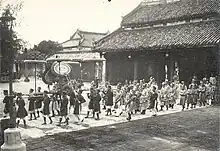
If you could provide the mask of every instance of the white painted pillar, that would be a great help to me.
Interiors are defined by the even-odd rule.
[[[106,61],[105,59],[102,63],[102,82],[105,83],[106,81]]]

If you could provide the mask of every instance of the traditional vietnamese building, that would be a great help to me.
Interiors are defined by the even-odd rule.
[[[106,36],[96,43],[95,51],[100,53],[106,60],[106,79],[112,83],[123,82],[126,80],[137,80],[144,79],[148,80],[150,76],[154,77],[159,84],[166,78],[171,81],[174,75],[178,75],[180,79],[188,83],[190,82],[193,76],[197,76],[200,79],[206,76],[208,77],[212,74],[218,76],[220,69],[219,61],[220,55],[220,0],[174,0],[170,1],[162,0],[149,4],[149,2],[145,0],[132,11],[122,18],[121,27],[110,34]]]
[[[93,52],[92,49],[94,46],[94,42],[99,40],[108,34],[109,33],[99,33],[83,31],[78,29],[70,38],[70,39],[60,44],[63,48],[64,49],[60,51],[50,57],[49,59],[57,58],[62,59],[71,59],[69,60],[80,62],[81,69],[81,73],[76,75],[80,75],[80,77],[74,77],[83,79],[83,81],[91,81],[95,79],[95,77],[98,77],[101,81],[101,79],[105,80],[105,71],[103,71],[103,64],[105,67],[105,59],[101,57],[99,53],[97,52]]]

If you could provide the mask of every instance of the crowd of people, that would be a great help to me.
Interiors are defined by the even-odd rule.
[[[152,116],[156,116],[157,112],[166,110],[173,109],[175,105],[181,105],[183,110],[196,107],[196,105],[203,106],[210,105],[215,98],[216,82],[217,84],[216,77],[204,78],[199,81],[197,77],[193,77],[191,83],[187,86],[184,81],[179,81],[177,78],[171,82],[167,80],[161,83],[160,88],[156,81],[152,76],[148,82],[144,80],[130,82],[126,81],[124,84],[120,83],[117,84],[116,90],[113,91],[110,84],[106,83],[105,87],[98,88],[96,82],[92,82],[90,91],[96,91],[96,89],[101,92],[103,102],[101,102],[106,110],[106,116],[111,115],[113,110],[117,117],[123,114],[123,113],[127,113],[127,120],[131,120],[132,114],[146,114],[146,110],[150,110]],[[92,110],[91,105],[89,107],[90,111]],[[90,104],[92,104],[93,100],[90,100]],[[94,99],[97,103],[99,100]]]
[[[81,95],[83,91],[80,86],[75,83],[67,87],[70,89],[63,89],[59,88],[58,83],[54,85],[52,90],[45,91],[41,91],[41,87],[38,87],[37,92],[32,89],[30,89],[28,96],[28,112],[25,107],[24,95],[18,92],[14,98],[17,109],[17,127],[22,119],[26,127],[26,122],[25,117],[30,116],[29,120],[37,120],[42,113],[43,117],[43,125],[47,125],[47,119],[49,119],[49,124],[53,124],[53,117],[60,116],[57,126],[61,126],[63,118],[65,124],[68,125],[70,120],[68,116],[70,114],[74,114],[77,120],[75,123],[81,124],[85,118],[89,118],[90,113],[95,120],[100,120],[100,112],[106,112],[105,116],[109,116],[113,114],[117,117],[119,117],[123,114],[127,114],[127,119],[129,122],[134,114],[146,114],[149,109],[152,115],[153,116],[157,116],[157,112],[172,109],[177,105],[181,105],[183,110],[196,107],[197,105],[201,106],[210,105],[215,98],[216,81],[216,77],[204,78],[199,81],[195,76],[192,80],[188,87],[184,82],[177,79],[172,82],[165,80],[160,86],[152,76],[147,82],[144,80],[129,82],[127,81],[123,84],[119,82],[114,90],[108,81],[103,85],[99,85],[98,80],[92,82],[89,92],[87,93],[88,105],[87,115],[84,118],[81,113],[82,109],[82,104],[86,102],[85,96]],[[5,104],[4,112],[6,117],[9,113],[10,109],[8,91],[4,90],[5,97],[3,101]],[[73,109],[72,113],[68,112]]]

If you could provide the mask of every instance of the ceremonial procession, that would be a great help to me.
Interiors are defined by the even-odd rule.
[[[134,151],[214,151],[219,149],[219,117],[220,93],[220,0],[128,0],[83,0],[79,1],[75,0],[57,1],[49,0],[45,1],[41,0],[5,0],[0,3],[1,12],[0,22],[0,151],[62,151],[73,151],[77,150],[84,151]]]

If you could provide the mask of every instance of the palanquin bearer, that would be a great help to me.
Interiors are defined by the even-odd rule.
[[[187,87],[184,83],[184,81],[182,81],[180,87],[180,104],[182,107],[182,112],[185,108],[186,101],[187,95]]]
[[[31,89],[29,91],[29,99],[28,97],[29,103],[29,107],[30,119],[29,120],[31,121],[33,116],[34,116],[34,120],[38,119],[36,118],[35,109],[35,101],[36,99],[34,97],[34,91],[35,90]]]
[[[26,110],[25,107],[25,102],[23,98],[22,97],[22,93],[17,93],[16,105],[17,104],[18,105],[17,116],[18,120],[17,121],[17,128],[19,126],[20,120],[23,120],[24,126],[25,128],[26,126],[26,122],[25,117],[28,115]]]
[[[58,94],[53,94],[51,97],[51,102],[52,100],[51,104],[52,102],[52,117],[55,117],[56,116],[55,112],[56,110],[58,117],[60,113],[59,109],[59,105],[57,100],[58,96]]]
[[[65,120],[65,122],[67,126],[69,124],[68,120],[69,122],[69,118],[67,117],[68,113],[68,101],[67,92],[63,91],[62,94],[61,102],[60,111],[60,115],[59,124],[56,126],[61,126],[61,123],[64,116]]]
[[[82,90],[79,90],[78,93],[76,91],[76,96],[74,104],[74,112],[73,113],[78,120],[78,122],[79,124],[84,121],[84,118],[81,119],[80,114],[82,106],[81,104],[86,102],[86,101],[82,95]]]
[[[202,82],[204,81],[200,81],[200,84],[198,88],[198,96],[199,94],[198,98],[199,104],[200,106],[204,105],[205,107],[206,103],[206,87],[204,83]]]
[[[44,122],[42,125],[46,125],[47,124],[46,121],[46,117],[48,117],[50,121],[50,124],[52,124],[52,122],[53,122],[51,117],[50,116],[50,108],[49,110],[50,102],[51,102],[49,96],[48,97],[48,92],[46,91],[44,91],[43,96],[43,110],[42,110]]]

